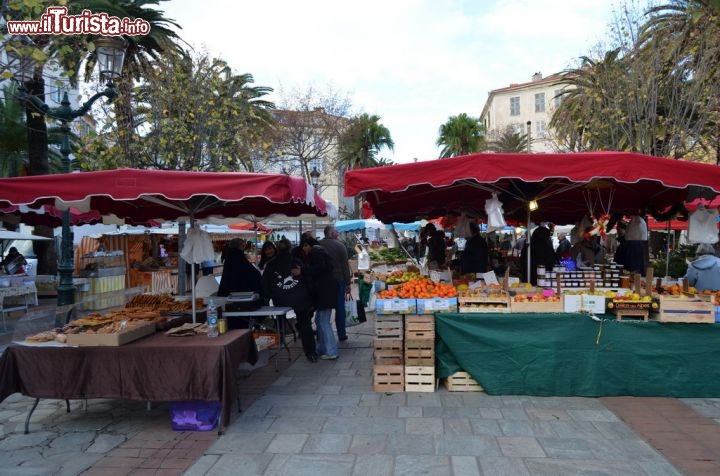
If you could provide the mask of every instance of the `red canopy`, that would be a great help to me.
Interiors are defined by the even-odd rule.
[[[327,214],[327,204],[304,179],[281,174],[193,172],[126,169],[8,178],[0,178],[0,209],[18,205],[26,205],[31,208],[50,205],[60,208],[75,207],[82,211],[93,210],[103,215],[114,214],[133,223],[146,223],[151,220],[180,220],[185,219],[206,220],[211,218],[252,216],[263,217],[279,214],[293,217],[305,214],[323,216]]]
[[[720,166],[662,158],[626,152],[589,152],[562,154],[475,154],[453,158],[348,171],[345,176],[345,196],[352,196],[363,193],[378,218],[384,222],[408,222],[420,217],[436,217],[455,210],[484,214],[485,201],[495,192],[502,203],[506,217],[525,221],[529,200],[536,200],[539,208],[531,213],[534,220],[561,223],[574,223],[587,213],[596,214],[622,212],[633,214],[646,209],[661,210],[684,201],[691,186],[705,187],[720,194]]]

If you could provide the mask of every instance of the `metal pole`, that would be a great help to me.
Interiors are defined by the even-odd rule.
[[[526,124],[527,128],[526,130],[527,132],[527,153],[530,154],[531,152],[531,122],[529,119]]]
[[[59,281],[57,292],[57,300],[58,306],[73,304],[75,301],[75,292],[76,288],[73,284],[74,260],[73,251],[73,235],[70,226],[70,209],[65,209],[62,214],[61,257],[58,267]],[[70,173],[70,160],[69,155],[71,151],[69,141],[70,128],[67,120],[61,120],[62,141],[61,148],[63,171],[65,173]],[[69,106],[69,101],[66,93],[61,104]]]
[[[531,248],[530,244],[531,236],[530,232],[531,224],[531,211],[528,205],[527,215],[527,219],[526,238],[525,246],[527,247],[527,254],[526,252],[527,258],[527,282],[531,282]]]

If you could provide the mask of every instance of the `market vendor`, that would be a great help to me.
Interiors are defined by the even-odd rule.
[[[24,256],[18,251],[16,247],[10,247],[7,256],[3,259],[2,264],[2,270],[7,274],[25,274],[25,265],[27,265],[27,262]]]
[[[572,259],[575,259],[578,267],[583,266],[591,266],[602,262],[604,258],[604,250],[599,241],[599,236],[592,234],[595,227],[589,226],[586,227],[582,236],[582,240],[574,245],[570,251]]]
[[[685,277],[688,279],[689,285],[693,286],[699,291],[709,290],[714,291],[720,290],[720,259],[714,255],[715,250],[712,244],[708,243],[702,243],[698,245],[696,252],[696,259],[690,263]]]

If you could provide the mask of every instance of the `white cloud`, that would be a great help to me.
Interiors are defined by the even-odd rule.
[[[194,46],[206,45],[211,54],[222,57],[239,73],[252,73],[257,85],[291,88],[332,84],[336,91],[350,94],[355,109],[379,115],[392,134],[396,146],[394,154],[382,154],[398,162],[436,158],[440,150],[435,145],[438,128],[450,116],[465,112],[473,116],[479,116],[489,91],[517,82],[529,81],[533,72],[540,71],[547,75],[567,68],[603,37],[613,8],[611,4],[594,0],[458,0],[444,1],[422,0],[367,0],[363,2],[272,0],[254,3],[229,0],[174,0],[160,4],[167,16],[176,20],[183,28],[179,35]]]

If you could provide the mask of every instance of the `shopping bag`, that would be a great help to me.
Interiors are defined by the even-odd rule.
[[[361,324],[362,321],[359,320],[358,307],[358,302],[360,301],[354,299],[350,294],[346,295],[345,306],[346,323],[346,327],[350,327],[355,326]]]

